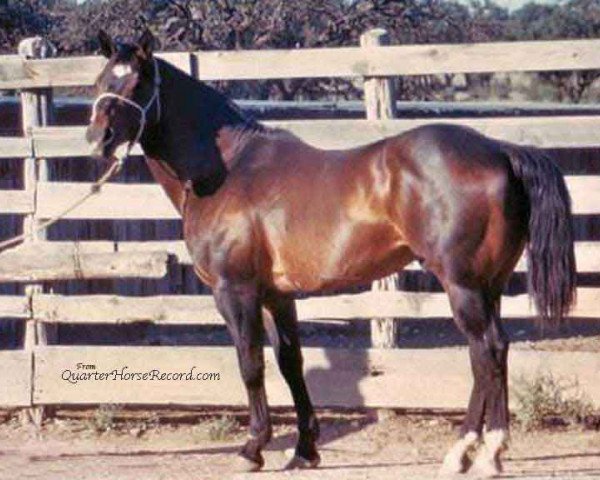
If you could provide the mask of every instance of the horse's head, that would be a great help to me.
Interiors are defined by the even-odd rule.
[[[92,156],[99,159],[114,161],[117,148],[126,144],[131,145],[139,140],[145,129],[151,124],[158,121],[160,116],[160,106],[159,89],[160,77],[157,63],[153,56],[155,40],[150,32],[146,31],[136,44],[116,44],[104,31],[100,31],[98,37],[103,55],[108,58],[108,62],[95,81],[98,95],[93,105],[90,121],[86,134],[87,141],[92,145]]]

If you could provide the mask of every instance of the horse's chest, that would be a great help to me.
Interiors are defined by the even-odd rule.
[[[209,221],[205,218],[189,218],[184,225],[184,238],[194,266],[195,272],[204,283],[212,286],[222,277],[231,279],[251,277],[257,261],[253,258],[254,248],[251,225],[244,215],[225,214],[216,216]]]
[[[215,283],[215,275],[211,270],[212,256],[209,249],[209,242],[194,236],[185,236],[185,241],[188,252],[191,258],[194,270],[196,274],[202,282],[212,287]]]

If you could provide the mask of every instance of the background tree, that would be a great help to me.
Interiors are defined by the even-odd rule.
[[[20,40],[25,37],[35,35],[47,35],[51,27],[52,21],[50,11],[52,7],[51,2],[45,2],[40,0],[34,1],[18,0],[20,1],[0,1],[0,53],[7,54],[15,54],[17,45]]]
[[[88,0],[80,5],[74,0],[8,0],[0,3],[0,50],[5,53],[14,53],[20,38],[37,34],[48,36],[58,47],[60,55],[88,54],[97,50],[96,33],[100,27],[122,40],[135,38],[144,27],[154,30],[165,50],[261,49],[327,47],[357,45],[361,34],[369,28],[381,27],[389,30],[393,44],[462,43],[508,40],[546,40],[563,38],[598,38],[600,34],[600,2],[596,0],[574,0],[554,5],[529,4],[511,13],[490,0],[474,1],[469,5],[451,0],[307,0],[300,2],[280,0]],[[302,100],[335,98],[352,99],[361,98],[360,84],[348,79],[275,79],[255,82],[219,82],[219,87],[236,98]],[[454,75],[406,76],[398,80],[398,98],[414,100],[453,99],[455,94]],[[599,75],[598,71],[540,73],[538,78],[552,87],[558,100],[580,102]],[[489,95],[492,74],[465,75],[465,88],[475,97],[479,91]]]
[[[571,0],[567,2],[554,5],[539,5],[531,3],[516,11],[509,20],[508,36],[512,39],[521,40],[583,39],[588,38],[598,38],[600,34],[600,2],[596,0]],[[582,71],[566,72],[562,71],[544,72],[537,74],[541,80],[550,84],[554,87],[558,101],[568,101],[574,103],[579,103],[586,92],[600,75],[600,70],[584,70]]]

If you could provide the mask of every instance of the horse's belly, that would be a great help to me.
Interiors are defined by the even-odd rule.
[[[319,242],[311,242],[307,240],[301,249],[296,243],[295,248],[283,249],[274,257],[272,274],[273,282],[277,288],[283,291],[303,291],[307,292],[341,288],[356,285],[364,284],[402,269],[402,268],[415,257],[404,239],[394,230],[387,228],[382,229],[372,228],[351,236],[338,236]]]

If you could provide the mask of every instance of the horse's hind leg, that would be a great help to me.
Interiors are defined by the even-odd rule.
[[[446,287],[449,296],[455,321],[460,330],[466,335],[469,345],[469,351],[474,383],[468,408],[461,431],[461,438],[451,449],[445,457],[440,473],[464,473],[470,466],[467,453],[476,446],[481,437],[484,421],[486,425],[485,444],[475,461],[474,467],[480,475],[491,476],[501,473],[500,454],[504,448],[508,433],[507,374],[506,364],[508,347],[508,342],[500,325],[498,295],[483,289],[475,289],[463,287],[456,284],[451,284]]]
[[[262,321],[260,301],[256,287],[252,284],[234,284],[222,280],[217,285],[213,292],[218,309],[225,319],[226,323],[235,343],[241,373],[248,394],[250,414],[250,437],[240,452],[243,462],[240,468],[246,471],[257,471],[265,464],[261,451],[271,438],[272,430],[264,383],[264,364],[263,341],[264,332]]]
[[[507,367],[509,341],[501,323],[500,314],[500,303],[498,298],[494,303],[492,319],[484,335],[486,347],[481,360],[487,370],[483,377],[488,380],[486,387],[485,417],[484,419],[486,428],[484,446],[478,453],[472,469],[483,475],[496,475],[502,471],[502,466],[500,460],[500,455],[506,448],[506,443],[508,439],[509,415],[508,402],[508,365]]]
[[[299,436],[294,456],[287,465],[285,469],[306,468],[313,468],[319,464],[320,458],[316,448],[316,442],[319,436],[319,427],[304,379],[302,367],[303,362],[299,338],[296,310],[293,298],[288,296],[273,294],[266,297],[265,306],[271,315],[272,319],[265,317],[265,325],[273,346],[280,370],[291,391],[296,411]]]

